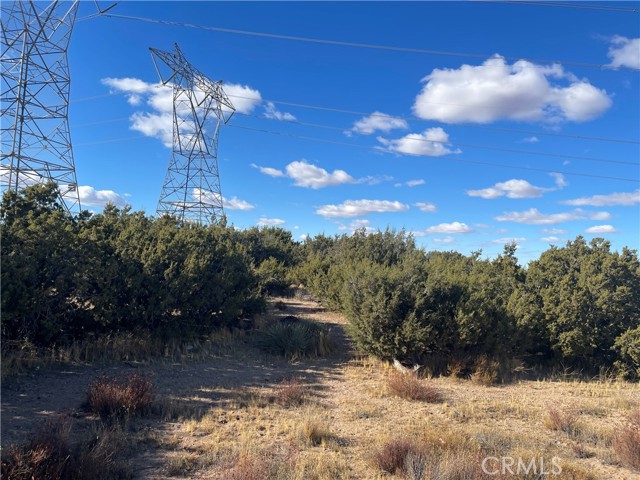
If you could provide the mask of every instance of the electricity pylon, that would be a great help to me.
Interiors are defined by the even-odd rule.
[[[222,88],[222,81],[215,82],[209,79],[186,60],[176,43],[174,52],[170,53],[151,48],[152,57],[162,85],[172,84],[173,93],[173,140],[171,157],[157,209],[157,215],[169,214],[183,221],[191,221],[200,224],[209,224],[222,218],[224,210],[217,159],[219,130],[222,124],[226,124],[236,110]],[[156,58],[171,70],[164,75],[161,71],[162,64],[157,63]]]
[[[2,108],[0,183],[3,192],[8,189],[17,191],[30,185],[52,181],[58,184],[63,205],[71,214],[81,209],[68,121],[70,78],[67,50],[78,7],[78,1],[45,3],[19,0],[12,3],[3,1],[1,6],[2,82],[1,92]]]

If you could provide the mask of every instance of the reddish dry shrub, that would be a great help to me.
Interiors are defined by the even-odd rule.
[[[275,402],[285,407],[296,406],[303,404],[309,392],[308,388],[303,384],[299,378],[291,378],[284,380],[278,384],[275,390]]]
[[[577,431],[578,414],[574,411],[564,411],[564,412],[554,408],[548,408],[547,427],[552,430],[561,431],[571,435]]]
[[[434,403],[442,400],[442,394],[435,388],[427,384],[421,380],[414,374],[408,374],[394,373],[388,378],[387,385],[392,394],[405,399],[423,401]]]
[[[421,456],[420,448],[411,440],[404,438],[398,438],[385,443],[382,448],[375,453],[373,459],[374,463],[379,469],[391,474],[397,474],[404,473],[407,457],[411,455],[417,457]]]
[[[142,377],[136,374],[132,374],[124,381],[119,380],[111,377],[99,377],[94,383],[90,385],[88,392],[88,399],[91,410],[102,417],[117,416],[140,413],[146,410],[150,407],[153,400],[152,384],[151,380]]]
[[[634,469],[640,470],[640,409],[631,414],[628,418],[626,423],[615,435],[613,439],[613,447],[617,455],[622,463]]]
[[[227,480],[268,480],[269,476],[269,466],[265,459],[255,456],[241,456],[233,467],[233,468],[225,472],[224,478]]]

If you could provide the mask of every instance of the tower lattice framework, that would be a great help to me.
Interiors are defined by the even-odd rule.
[[[218,221],[224,214],[223,202],[217,158],[219,133],[221,125],[227,123],[235,111],[233,105],[222,88],[222,82],[213,82],[194,67],[186,60],[176,43],[173,52],[166,52],[151,48],[152,57],[162,85],[173,85],[173,141],[171,157],[157,209],[157,215],[169,214],[183,221],[190,221],[202,224],[207,224]],[[169,67],[169,73],[163,74],[162,67]]]
[[[30,185],[52,181],[58,183],[62,203],[69,212],[77,212],[81,209],[68,121],[70,78],[67,51],[78,7],[78,2],[47,2],[19,1],[3,2],[1,7],[2,81],[1,93],[2,109],[0,182],[3,192],[8,189],[17,191]]]

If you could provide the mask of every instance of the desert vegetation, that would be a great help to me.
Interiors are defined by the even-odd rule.
[[[37,186],[5,195],[1,208],[3,433],[12,422],[21,400],[30,396],[17,388],[56,373],[55,365],[75,366],[81,387],[64,410],[50,412],[38,395],[33,411],[49,419],[37,428],[14,435],[11,444],[3,442],[2,478],[74,478],[369,479],[395,478],[426,479],[540,478],[503,471],[503,459],[519,459],[527,465],[557,467],[559,479],[640,478],[640,387],[640,264],[635,250],[612,252],[607,241],[578,238],[562,247],[552,247],[525,268],[518,263],[513,244],[494,260],[483,259],[480,251],[468,256],[453,252],[427,252],[417,247],[409,234],[389,231],[328,237],[323,235],[299,243],[280,228],[238,230],[223,223],[204,227],[108,206],[101,214],[68,217],[57,202],[55,186]],[[500,472],[489,476],[481,466],[487,457]]]

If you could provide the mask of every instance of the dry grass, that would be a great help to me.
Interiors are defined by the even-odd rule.
[[[556,408],[550,407],[547,413],[546,425],[550,430],[561,431],[570,435],[574,435],[578,433],[579,429],[579,423],[578,425],[579,416],[577,412],[570,410],[562,411]]]
[[[407,463],[407,459],[410,455],[409,463],[411,463],[413,469],[420,468],[419,465],[422,456],[421,449],[414,441],[407,438],[398,438],[387,442],[373,455],[373,462],[376,467],[385,472],[392,474],[404,474],[406,470],[405,464]]]
[[[415,374],[409,373],[405,374],[399,373],[393,373],[388,377],[387,386],[391,394],[404,399],[434,403],[442,401],[442,395],[437,389],[418,378]]]
[[[88,402],[92,411],[104,418],[118,416],[138,414],[147,411],[153,402],[152,381],[135,374],[127,376],[126,380],[120,380],[110,377],[100,377],[88,387]]]
[[[303,446],[321,446],[325,447],[336,438],[332,432],[331,432],[329,423],[325,418],[319,417],[310,412],[306,416],[298,427],[297,436],[298,439]]]
[[[274,399],[277,404],[286,407],[298,406],[303,404],[308,397],[310,392],[308,387],[302,383],[301,379],[293,377],[295,378],[286,379],[282,381],[275,387],[274,394]]]
[[[129,463],[123,456],[126,449],[123,433],[116,429],[99,429],[74,444],[70,441],[71,423],[67,418],[47,421],[24,445],[9,447],[3,456],[1,464],[2,478],[12,480],[32,480],[36,479],[59,480],[128,479],[132,474]]]
[[[622,463],[636,470],[640,470],[640,409],[629,415],[624,425],[613,437],[613,448]]]

